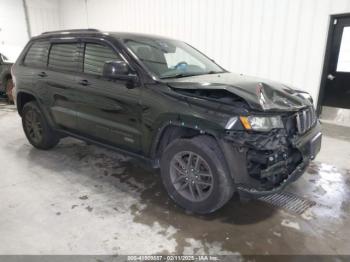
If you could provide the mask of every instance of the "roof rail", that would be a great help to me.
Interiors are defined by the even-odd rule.
[[[51,31],[43,32],[42,35],[44,34],[61,33],[79,32],[100,32],[100,30],[91,28],[87,28],[89,29],[73,29],[63,30]]]

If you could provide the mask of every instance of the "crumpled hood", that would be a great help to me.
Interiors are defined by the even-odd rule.
[[[194,76],[174,79],[167,79],[167,83],[172,89],[193,90],[199,89],[204,90],[225,90],[240,97],[247,102],[252,109],[262,111],[296,111],[307,106],[311,106],[313,104],[308,100],[299,94],[306,92],[296,90],[280,83],[274,82],[269,80],[246,76],[233,73],[223,73],[221,74],[214,74]]]

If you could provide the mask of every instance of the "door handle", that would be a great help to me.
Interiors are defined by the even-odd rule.
[[[330,74],[327,76],[327,79],[333,81],[336,77],[334,75]]]
[[[38,75],[38,76],[43,77],[47,77],[47,76],[46,72],[40,72]]]
[[[77,83],[83,86],[88,86],[90,84],[89,81],[84,79],[85,80],[81,80]]]

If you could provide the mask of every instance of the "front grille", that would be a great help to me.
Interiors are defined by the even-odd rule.
[[[296,121],[297,129],[299,134],[303,134],[305,133],[312,128],[315,124],[317,119],[315,111],[313,107],[308,107],[310,108],[304,109],[296,113]]]

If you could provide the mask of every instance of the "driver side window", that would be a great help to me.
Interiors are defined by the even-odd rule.
[[[95,75],[102,76],[104,64],[109,61],[112,61],[121,60],[121,57],[113,50],[110,47],[99,44],[91,43],[86,43],[85,47],[83,72],[86,73]]]

